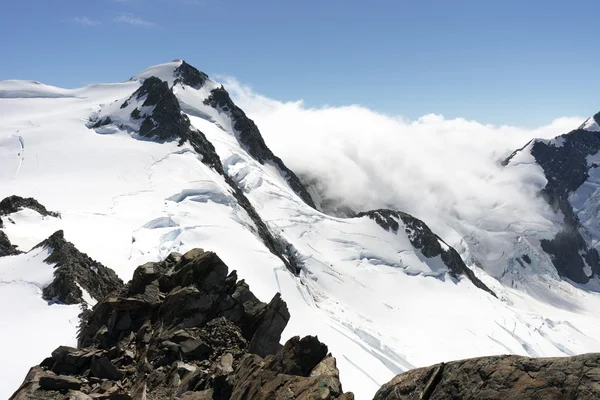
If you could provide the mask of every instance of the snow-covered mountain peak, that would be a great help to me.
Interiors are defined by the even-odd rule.
[[[170,62],[152,66],[133,76],[130,80],[143,82],[146,78],[154,77],[166,82],[170,88],[177,84],[182,84],[199,90],[208,80],[214,87],[217,83],[209,79],[207,74],[200,71],[183,60],[178,59]]]
[[[345,389],[354,391],[359,399],[369,399],[382,383],[403,370],[440,361],[487,354],[564,355],[600,348],[596,319],[590,311],[600,306],[600,299],[565,282],[540,282],[553,296],[549,302],[503,284],[467,258],[475,253],[463,252],[465,260],[422,221],[399,211],[376,210],[356,216],[334,217],[315,209],[311,195],[291,169],[268,146],[256,124],[238,107],[225,88],[182,60],[148,68],[127,82],[97,85],[66,91],[69,97],[40,99],[33,96],[0,98],[0,199],[15,194],[33,197],[52,210],[60,212],[61,219],[27,209],[10,214],[11,224],[1,228],[8,242],[3,247],[10,255],[0,258],[0,266],[29,263],[33,253],[14,255],[15,250],[26,251],[58,230],[91,259],[114,269],[122,280],[128,280],[137,266],[196,248],[213,251],[251,285],[257,296],[266,301],[279,291],[290,309],[291,318],[282,340],[297,335],[318,334],[336,357]],[[513,271],[533,274],[551,261],[535,254],[538,242],[515,238],[515,243],[490,255],[496,237],[507,232],[495,231],[485,236],[475,228],[465,241],[492,262],[514,255]],[[10,306],[6,298],[36,295],[35,310],[40,308],[41,295],[35,287],[18,288],[0,272],[0,305]],[[33,85],[19,82],[10,89],[15,93],[27,92]],[[74,335],[74,330],[57,323],[52,329]],[[19,368],[29,368],[32,360],[26,360]],[[3,297],[2,289],[9,287],[12,291]]]

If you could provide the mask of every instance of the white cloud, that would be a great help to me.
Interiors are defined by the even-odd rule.
[[[511,126],[493,126],[463,119],[446,119],[440,115],[430,114],[413,121],[400,117],[384,115],[360,106],[305,108],[302,101],[282,102],[261,96],[232,79],[225,79],[225,85],[238,105],[257,123],[268,145],[298,174],[318,180],[320,190],[328,197],[359,211],[385,207],[406,211],[424,220],[435,231],[452,244],[458,245],[461,239],[476,232],[480,241],[490,240],[489,246],[482,247],[483,256],[490,260],[506,251],[513,251],[515,236],[535,230],[551,231],[553,217],[546,204],[535,195],[545,183],[543,173],[535,165],[504,169],[498,162],[534,137],[549,138],[575,129],[584,119],[578,117],[557,119],[537,129],[527,129]]]
[[[72,21],[78,24],[89,26],[96,26],[100,25],[100,22],[96,20],[91,19],[87,17],[74,17]]]
[[[117,22],[124,23],[135,26],[144,27],[154,27],[157,25],[154,23],[135,16],[131,14],[122,14],[115,18],[116,23]]]

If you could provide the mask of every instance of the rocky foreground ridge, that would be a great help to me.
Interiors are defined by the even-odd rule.
[[[277,293],[267,305],[254,296],[245,282],[237,279],[236,271],[231,272],[215,253],[194,249],[183,255],[173,253],[163,262],[145,264],[137,268],[130,283],[112,293],[90,310],[83,313],[78,348],[61,346],[37,366],[33,367],[11,400],[40,399],[134,399],[138,400],[169,399],[203,400],[248,399],[354,399],[352,393],[343,393],[335,360],[317,337],[292,338],[284,346],[280,346],[281,335],[290,317],[286,304]],[[573,357],[532,359],[518,356],[496,356],[449,362],[409,371],[396,377],[377,392],[374,400],[433,399],[600,399],[600,354],[587,354]]]
[[[111,294],[83,316],[78,348],[60,346],[47,358],[30,370],[24,382],[10,399],[174,399],[354,399],[351,393],[343,393],[335,360],[317,337],[292,338],[283,347],[279,344],[282,332],[290,317],[285,303],[277,293],[268,304],[260,302],[242,280],[238,281],[235,271],[228,273],[228,268],[215,253],[195,249],[183,255],[171,254],[164,262],[144,264],[135,271],[133,278],[125,288]]]

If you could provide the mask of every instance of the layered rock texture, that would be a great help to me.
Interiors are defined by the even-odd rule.
[[[529,358],[518,356],[499,356],[478,358],[439,364],[429,367],[416,369],[397,376],[378,391],[375,396],[374,400],[436,400],[449,399],[478,400],[507,400],[543,399],[548,400],[579,399],[583,400],[600,398],[600,354],[587,354],[579,356],[560,358]]]
[[[31,369],[24,382],[11,399],[228,399],[353,399],[352,394],[342,392],[335,361],[324,344],[320,343],[316,337],[292,338],[282,347],[279,343],[282,332],[290,317],[285,303],[277,293],[268,304],[260,302],[252,293],[244,281],[238,281],[235,271],[228,273],[228,268],[215,253],[195,249],[182,256],[174,253],[163,262],[145,264],[137,269],[130,283],[123,289],[107,297],[84,316],[80,333],[78,348],[59,347],[39,365]]]

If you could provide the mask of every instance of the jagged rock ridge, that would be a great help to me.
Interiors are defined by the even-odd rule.
[[[420,250],[425,257],[430,258],[439,256],[449,269],[449,273],[453,278],[457,278],[461,275],[465,276],[477,287],[487,292],[496,297],[496,294],[490,289],[465,265],[457,251],[446,243],[437,235],[422,221],[406,213],[387,209],[379,209],[358,213],[355,217],[368,217],[372,219],[384,229],[392,232],[397,233],[400,227],[399,220],[403,223],[408,237],[414,248]],[[444,249],[440,243],[443,243],[448,248]]]
[[[31,369],[24,382],[11,399],[61,399],[65,398],[142,399],[287,399],[292,398],[315,399],[353,399],[351,394],[343,394],[335,361],[328,353],[327,347],[314,337],[292,338],[282,348],[278,341],[290,317],[285,302],[277,295],[267,304],[258,301],[243,281],[238,281],[235,271],[228,274],[227,267],[216,254],[196,249],[182,255],[172,254],[163,262],[146,264],[138,268],[127,287],[98,303],[86,317],[80,333],[78,349],[61,346],[39,365]]]
[[[262,164],[266,162],[270,162],[276,165],[285,176],[291,188],[311,207],[316,208],[314,203],[310,195],[295,173],[285,166],[282,160],[271,151],[266,144],[256,125],[231,99],[228,92],[222,87],[212,90],[210,96],[205,100],[205,104],[221,110],[229,114],[234,124],[234,128],[237,132],[239,142],[245,147],[250,155]]]
[[[49,264],[54,264],[54,281],[43,289],[43,298],[50,301],[58,301],[64,304],[76,304],[85,302],[81,287],[85,290],[95,299],[101,299],[122,287],[123,283],[113,270],[92,259],[86,254],[79,251],[72,243],[65,240],[63,230],[53,234],[34,248],[45,248],[50,250],[50,255],[43,261]]]
[[[374,400],[439,400],[452,399],[475,400],[483,399],[492,400],[501,400],[508,399],[515,400],[538,399],[556,400],[571,399],[588,400],[600,398],[600,354],[587,354],[578,356],[559,358],[529,358],[512,355],[484,357],[438,364],[433,366],[412,370],[397,376],[385,385],[376,393]]]
[[[17,246],[12,244],[6,234],[2,231],[0,231],[0,257],[1,257],[20,254],[21,253],[18,249],[17,251]]]

